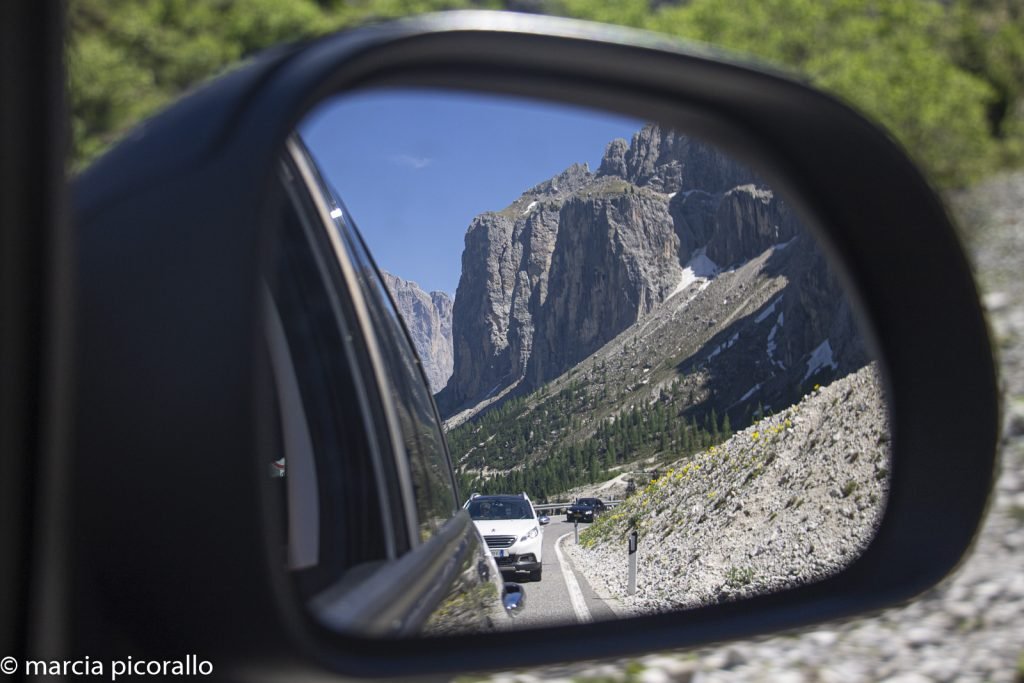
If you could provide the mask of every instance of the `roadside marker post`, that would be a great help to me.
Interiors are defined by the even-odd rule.
[[[574,539],[577,546],[579,544],[578,537],[579,536],[578,531],[578,523],[579,525],[578,519],[574,521],[574,535],[575,533]]]
[[[637,564],[637,554],[638,534],[636,530],[632,530],[629,537],[628,554],[628,578],[627,595],[632,596],[636,593]]]

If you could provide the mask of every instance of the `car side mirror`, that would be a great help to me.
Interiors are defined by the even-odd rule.
[[[376,26],[267,54],[207,85],[148,123],[77,179],[74,190],[78,236],[74,462],[68,581],[88,599],[75,601],[67,650],[115,660],[127,633],[137,659],[201,650],[223,678],[246,678],[257,661],[265,677],[286,680],[329,673],[396,678],[537,665],[573,658],[607,658],[762,634],[881,609],[916,596],[953,571],[971,544],[991,491],[998,431],[998,402],[990,339],[971,273],[947,212],[917,168],[883,131],[837,100],[783,74],[646,33],[552,18],[471,12],[431,16]],[[497,289],[476,300],[459,290],[451,307],[501,333],[454,340],[475,362],[435,401],[398,304],[333,180],[339,163],[364,173],[376,149],[306,145],[324,104],[397,94],[427,99],[492,99],[639,121],[638,146],[613,141],[596,169],[580,165],[540,178],[524,201],[476,207],[475,234],[509,246],[463,258]],[[876,387],[888,427],[864,448],[839,453],[836,475],[815,493],[829,514],[864,521],[865,540],[827,572],[781,580],[767,592],[744,592],[756,569],[714,565],[699,600],[618,622],[591,618],[584,600],[566,597],[568,619],[551,625],[519,619],[510,631],[500,619],[523,609],[525,593],[500,575],[540,571],[571,542],[606,548],[629,599],[644,591],[643,556],[658,541],[651,520],[703,525],[712,518],[760,541],[756,526],[807,513],[802,493],[744,504],[742,490],[772,481],[801,486],[840,432],[818,431],[804,448],[764,452],[813,421],[787,423],[781,412],[805,399],[840,414],[861,398],[846,384],[820,393],[816,377],[843,380],[841,348],[853,320],[878,371],[849,379]],[[592,471],[623,491],[595,493],[620,502],[585,530],[552,523],[543,538],[511,520],[459,510],[460,488],[497,486],[547,501],[547,489],[590,477]],[[575,429],[526,488],[527,468],[473,458],[523,442],[538,451]],[[659,337],[667,356],[645,359],[639,327],[654,310],[687,332]],[[387,161],[411,174],[429,166],[434,137],[417,150],[387,150]],[[545,148],[501,125],[489,135],[538,156]],[[444,118],[399,105],[392,130]],[[759,227],[748,254],[731,228],[746,217]],[[757,361],[740,367],[713,361],[746,345]],[[811,308],[834,305],[836,289],[849,296],[842,316],[821,318]],[[687,184],[696,166],[713,169],[714,188]],[[584,420],[564,408],[613,399]],[[641,233],[661,239],[639,259],[632,238]],[[672,507],[672,494],[698,479],[685,508]],[[811,325],[781,343],[798,309]],[[564,217],[589,228],[541,235]],[[576,300],[613,314],[576,319]],[[392,190],[384,209],[408,208],[411,196]],[[485,185],[500,165],[477,165],[471,178]],[[760,406],[754,395],[767,388],[789,402]],[[746,441],[724,446],[735,414]],[[342,117],[327,123],[335,133],[363,130]],[[474,424],[463,410],[469,400],[488,411]],[[587,290],[569,275],[585,267],[595,278]],[[788,241],[795,222],[807,227],[808,242]],[[803,278],[781,269],[791,257],[801,259]],[[865,487],[843,471],[866,466]],[[633,219],[646,230],[629,235],[619,228]],[[775,278],[757,299],[750,283]],[[515,407],[524,423],[501,424]],[[565,344],[563,329],[590,345]],[[760,337],[726,328],[740,321]],[[568,584],[549,572],[541,586]],[[384,186],[394,174],[367,174]],[[701,554],[675,558],[695,567]],[[489,119],[468,115],[466,129]]]
[[[506,610],[509,614],[516,615],[522,612],[526,605],[526,592],[523,586],[517,583],[505,582],[503,592],[503,603]]]
[[[538,523],[542,526],[547,525],[551,522],[550,518],[546,515],[541,515],[538,519]]]

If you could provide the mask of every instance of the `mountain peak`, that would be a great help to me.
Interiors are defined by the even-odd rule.
[[[524,197],[528,196],[532,197],[545,196],[550,197],[563,196],[573,193],[590,182],[594,178],[587,163],[574,163],[562,172],[550,179],[538,184],[524,193]]]
[[[478,405],[510,387],[521,393],[538,387],[573,367],[698,279],[693,260],[698,254],[729,270],[792,240],[798,229],[797,216],[747,168],[712,146],[669,129],[648,123],[629,142],[620,138],[607,143],[597,174],[583,164],[573,164],[554,177],[531,188],[505,209],[476,216],[466,233],[460,280],[452,311],[453,375],[436,400],[446,416]],[[722,332],[717,321],[731,319],[735,307],[749,301],[749,293],[722,296],[718,303],[699,302],[706,310],[698,320],[693,313],[670,319],[703,339]],[[819,301],[806,293],[793,299],[816,311],[786,356],[796,358],[831,334],[830,294]],[[832,292],[826,274],[809,276],[816,292]],[[791,277],[812,268],[805,261],[787,266]],[[678,313],[697,290],[672,305]],[[772,280],[768,271],[746,284]],[[786,311],[786,321],[801,318],[795,311]],[[715,277],[700,275],[702,289]],[[728,400],[735,402],[749,386]],[[845,336],[837,329],[835,339]]]
[[[426,292],[416,283],[382,270],[381,274],[399,312],[403,318],[423,367],[432,391],[436,392],[444,387],[452,373],[453,365],[452,336],[452,301],[444,291]]]
[[[627,153],[629,149],[629,145],[625,139],[621,138],[617,138],[608,143],[598,171],[598,176],[617,176],[625,179],[627,176],[627,169],[625,159]]]

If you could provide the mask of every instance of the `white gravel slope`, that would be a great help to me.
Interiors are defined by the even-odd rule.
[[[888,455],[889,429],[875,369],[867,367],[809,395],[798,404],[761,421],[690,460],[678,461],[665,475],[635,495],[581,534],[580,545],[567,545],[574,564],[598,591],[618,599],[629,612],[642,613],[694,607],[758,593],[772,592],[823,578],[850,564],[872,538],[885,501],[890,463]],[[635,524],[639,534],[637,594],[626,596],[627,536]]]

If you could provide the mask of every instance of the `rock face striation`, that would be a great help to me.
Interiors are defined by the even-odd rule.
[[[462,271],[453,309],[453,340],[455,365],[460,370],[437,399],[442,410],[478,401],[523,377],[533,348],[536,316],[546,302],[549,275],[564,202],[594,179],[586,165],[573,165],[561,174],[529,190],[504,211],[484,213],[473,220],[466,234],[462,262]]]
[[[526,368],[526,378],[532,387],[539,386],[597,350],[611,338],[647,314],[667,297],[682,277],[682,268],[677,258],[678,242],[664,199],[652,192],[638,191],[602,196],[573,197],[564,204],[560,214],[559,237],[552,255],[545,303],[535,315],[533,351]]]
[[[698,280],[706,284],[720,273],[728,273],[773,249],[791,252],[765,265],[764,276],[792,286],[778,308],[787,324],[763,344],[758,361],[792,375],[774,382],[792,395],[807,378],[798,366],[847,372],[866,363],[848,306],[817,247],[804,233],[794,212],[749,169],[701,141],[648,124],[628,143],[621,138],[609,142],[596,174],[585,165],[573,165],[561,174],[528,190],[503,211],[484,213],[473,220],[466,234],[461,276],[452,313],[453,371],[447,386],[436,396],[443,416],[469,411],[514,386],[519,394],[540,387],[591,355]],[[735,297],[696,320],[680,314],[658,323],[683,328],[699,327],[710,333],[721,332],[737,310]],[[780,397],[765,396],[764,403],[783,404]],[[751,374],[748,367],[736,367],[733,372]]]
[[[453,304],[447,293],[441,291],[425,292],[416,283],[382,271],[383,278],[407,327],[431,388],[435,393],[444,387],[452,373],[453,365],[452,340],[452,316]]]

